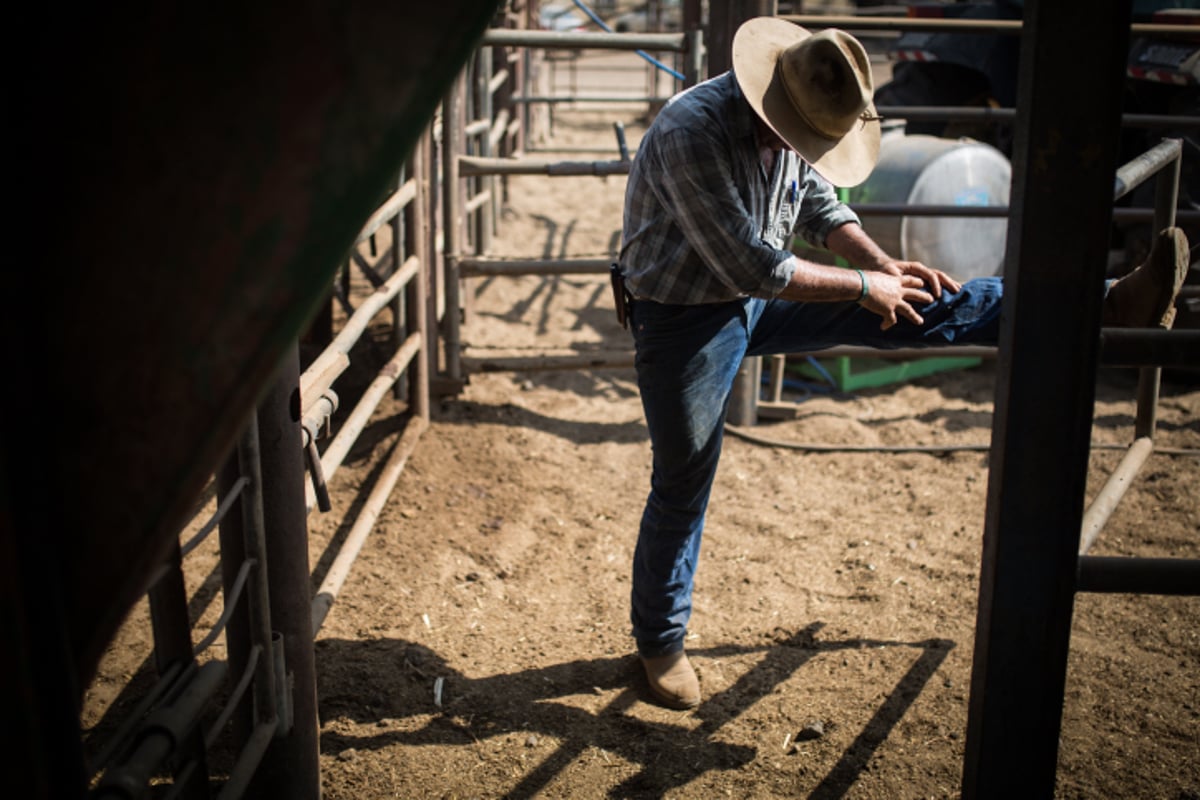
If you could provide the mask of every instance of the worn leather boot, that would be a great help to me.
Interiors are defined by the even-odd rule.
[[[672,709],[684,710],[696,707],[700,701],[700,690],[697,677],[685,653],[681,650],[675,653],[656,657],[641,657],[651,693],[658,702]]]
[[[1105,327],[1171,328],[1175,317],[1175,301],[1186,276],[1189,254],[1188,240],[1179,228],[1171,227],[1160,232],[1153,243],[1150,254],[1144,263],[1112,284],[1104,300],[1101,324]]]

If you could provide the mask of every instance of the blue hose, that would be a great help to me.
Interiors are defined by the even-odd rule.
[[[654,58],[644,51],[640,50],[634,51],[641,57],[659,69],[666,72],[679,81],[685,81],[685,76]],[[612,29],[586,5],[580,0],[573,0],[575,5],[595,23],[602,28],[605,32],[613,33]]]

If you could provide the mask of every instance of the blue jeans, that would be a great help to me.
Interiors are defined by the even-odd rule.
[[[744,357],[806,351],[844,344],[888,348],[997,343],[1002,287],[1000,278],[982,278],[967,282],[957,294],[944,293],[942,298],[918,310],[926,322],[920,327],[903,320],[888,331],[880,331],[881,318],[855,303],[798,303],[780,300],[748,299],[714,305],[682,306],[635,300],[629,312],[636,350],[636,373],[653,452],[651,488],[643,514],[633,561],[631,621],[639,652],[648,658],[681,650],[691,612],[691,597],[705,514],[722,444],[723,425],[734,378]]]

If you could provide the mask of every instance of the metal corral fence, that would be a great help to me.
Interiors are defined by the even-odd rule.
[[[614,49],[675,54],[685,87],[701,78],[705,64],[699,23],[678,34],[560,33],[532,30],[531,7],[518,12],[503,10],[397,178],[396,189],[366,223],[331,294],[330,309],[315,322],[309,339],[321,349],[301,373],[299,345],[245,428],[234,453],[212,482],[212,499],[156,574],[147,597],[154,645],[152,685],[120,703],[121,719],[104,719],[89,747],[95,798],[141,797],[150,783],[170,784],[165,797],[208,798],[215,779],[221,799],[243,796],[252,784],[256,795],[301,798],[320,796],[312,644],[414,448],[429,424],[431,395],[456,393],[472,370],[621,367],[632,363],[630,353],[483,363],[464,358],[459,332],[466,310],[461,287],[465,279],[485,275],[598,274],[608,270],[608,259],[495,259],[488,255],[508,175],[626,175],[630,160],[580,162],[531,159],[527,154],[531,105],[560,103],[561,98],[529,95],[536,50]],[[1152,448],[1160,366],[1181,365],[1197,351],[1196,332],[1102,331],[1103,362],[1144,368],[1138,396],[1137,439],[1084,520],[1081,554],[1085,554]],[[336,476],[347,454],[390,395],[405,423],[391,439],[386,460],[335,550],[323,575],[313,576],[308,562],[307,517],[314,509],[331,510],[326,483]],[[1200,582],[1196,562],[1121,561],[1080,556],[1080,591],[1194,592]],[[1154,219],[1156,229],[1173,223],[1180,146],[1168,141],[1119,171],[1114,201],[1157,172],[1159,184]],[[185,560],[219,530],[219,566],[213,571],[225,603],[216,621],[200,634],[194,623],[214,597],[187,596]],[[390,353],[348,411],[340,413],[337,386],[368,331],[390,325]],[[1008,214],[1008,208],[858,208],[861,214]],[[805,26],[866,27],[868,23],[852,18],[802,17]],[[361,274],[374,291],[358,297],[352,290],[351,271]],[[1001,112],[922,108],[921,114],[982,113],[1000,119]],[[214,750],[231,753],[215,774],[210,764]],[[333,301],[346,312],[335,335]],[[212,655],[223,635],[227,658]]]
[[[234,799],[243,796],[318,798],[320,794],[313,643],[407,461],[429,423],[431,384],[438,367],[436,322],[447,306],[440,250],[445,179],[440,169],[443,137],[485,156],[519,151],[522,139],[521,121],[509,99],[521,81],[521,62],[508,47],[481,49],[459,81],[477,87],[464,104],[457,93],[435,117],[397,177],[395,189],[365,223],[330,294],[330,301],[305,338],[303,351],[318,350],[301,373],[300,341],[246,425],[234,451],[210,484],[207,501],[183,530],[168,560],[154,573],[146,599],[154,654],[132,676],[84,737],[94,798],[143,798],[153,785],[158,797]],[[323,574],[312,574],[306,520],[313,510],[332,511],[328,487],[364,430],[382,413],[401,420],[363,498],[342,525],[349,533],[331,540]],[[472,228],[468,235],[461,220],[452,228],[474,246],[484,247],[491,233],[488,201],[497,196],[488,184],[473,181]],[[339,382],[361,355],[378,351],[381,328],[390,349],[364,388],[338,394]],[[187,584],[203,566],[194,566],[198,549],[210,554],[218,531],[217,564],[189,596]],[[493,24],[524,26],[526,15],[502,11]],[[460,119],[464,108],[488,121],[465,128]],[[369,291],[353,291],[352,273],[370,285]],[[211,608],[218,592],[224,601],[215,621],[200,623],[218,613]],[[344,311],[335,326],[334,302]],[[354,401],[350,409],[338,409],[343,399]]]

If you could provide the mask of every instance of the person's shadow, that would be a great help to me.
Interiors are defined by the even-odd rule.
[[[847,649],[890,647],[918,648],[920,654],[844,753],[808,796],[817,800],[843,797],[955,645],[946,639],[911,642],[853,639],[822,642],[815,637],[823,625],[817,622],[784,639],[761,647],[721,646],[688,651],[700,657],[728,657],[758,651],[764,656],[730,687],[706,698],[691,715],[702,720],[699,725],[674,725],[643,720],[624,712],[649,695],[635,656],[569,662],[547,667],[471,680],[448,667],[444,658],[420,645],[396,639],[368,641],[326,639],[318,642],[317,660],[322,720],[340,717],[387,726],[387,720],[440,711],[420,729],[385,730],[365,738],[326,731],[321,736],[321,752],[331,754],[395,746],[462,745],[509,734],[552,737],[560,744],[504,796],[511,798],[534,798],[590,747],[641,765],[639,772],[609,790],[612,797],[658,797],[712,769],[738,769],[755,759],[756,748],[719,741],[721,727],[746,711],[818,654]],[[556,699],[598,694],[622,688],[609,704],[594,712]],[[435,686],[442,706],[434,705]]]

